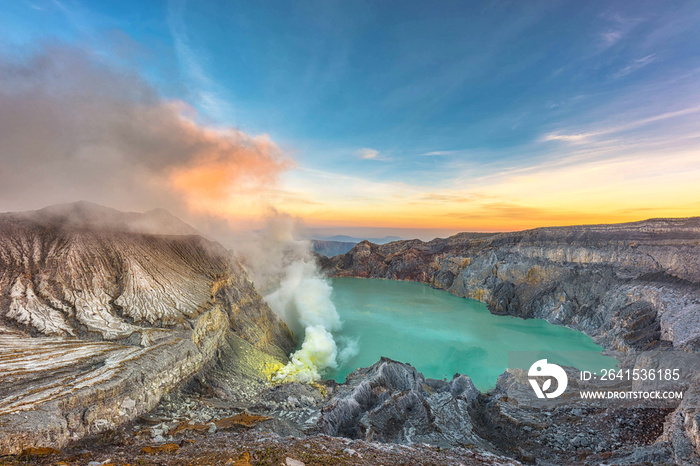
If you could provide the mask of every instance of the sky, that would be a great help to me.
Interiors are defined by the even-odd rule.
[[[347,1],[249,2],[28,0],[0,4],[0,141],[0,210],[22,210],[85,198],[121,209],[143,210],[162,206],[202,224],[254,229],[272,209],[293,215],[316,233],[433,238],[461,231],[508,231],[545,226],[634,221],[654,217],[700,216],[700,3],[694,1],[525,1]]]

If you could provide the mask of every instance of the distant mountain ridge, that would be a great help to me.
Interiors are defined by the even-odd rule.
[[[124,212],[108,207],[86,201],[77,201],[77,202],[53,205],[36,211],[10,212],[0,214],[0,219],[15,218],[23,218],[47,226],[51,225],[79,229],[122,231],[134,233],[169,235],[195,235],[204,236],[201,232],[164,209],[158,208],[143,213],[133,212]]]
[[[381,245],[402,240],[402,238],[395,236],[386,236],[382,238],[361,238],[344,235],[334,235],[336,236],[314,238],[310,240],[312,250],[317,253],[327,257],[331,257],[349,252],[356,245],[364,241],[369,241],[375,244]]]
[[[344,254],[348,252],[358,243],[352,242],[331,241],[317,240],[311,240],[311,246],[313,251],[327,257],[332,257],[340,254]]]
[[[311,238],[314,240],[353,243],[357,244],[365,240],[372,242],[372,243],[382,245],[390,242],[399,241],[403,239],[403,238],[396,236],[387,236],[380,238],[358,237],[354,237],[346,235],[333,235],[335,236],[323,237],[320,236]]]

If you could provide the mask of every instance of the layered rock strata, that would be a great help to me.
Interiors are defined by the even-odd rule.
[[[284,361],[295,344],[292,334],[262,300],[241,265],[225,247],[195,235],[159,235],[135,232],[132,225],[155,225],[133,213],[120,228],[118,221],[103,222],[101,209],[82,203],[42,212],[0,215],[0,406],[0,454],[18,453],[28,447],[44,446],[59,447],[82,436],[95,434],[133,420],[136,416],[155,407],[161,395],[215,362],[219,349],[232,340],[249,341],[249,352],[259,353],[259,361]]]

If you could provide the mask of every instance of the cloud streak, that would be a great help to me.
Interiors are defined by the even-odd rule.
[[[193,93],[194,99],[200,107],[218,118],[230,117],[232,110],[229,104],[219,96],[223,92],[208,75],[197,53],[193,51],[190,39],[184,19],[186,0],[171,0],[168,4],[168,15],[167,19],[169,30],[173,40],[175,52],[179,62],[181,73],[185,76],[189,90]]]
[[[380,155],[379,151],[369,148],[362,148],[357,151],[358,156],[363,159],[368,160],[379,160],[378,156]]]
[[[700,106],[694,106],[679,110],[662,113],[653,116],[632,121],[624,124],[608,126],[601,130],[575,133],[557,132],[547,134],[541,140],[545,142],[550,141],[561,141],[575,143],[580,143],[589,142],[598,136],[614,134],[641,127],[645,125],[700,112]]]
[[[635,60],[631,63],[623,68],[614,75],[615,79],[621,78],[630,74],[648,65],[656,60],[657,58],[656,54],[651,54],[644,57]]]

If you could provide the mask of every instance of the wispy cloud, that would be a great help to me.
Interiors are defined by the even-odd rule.
[[[228,102],[221,98],[222,91],[211,78],[200,61],[201,54],[195,53],[192,48],[191,43],[184,20],[184,14],[187,0],[171,0],[168,5],[168,25],[174,44],[181,72],[187,80],[187,84],[194,96],[197,105],[215,117],[224,118],[230,114],[232,110]]]
[[[643,18],[625,16],[618,13],[605,13],[601,15],[602,19],[606,21],[607,25],[606,29],[599,34],[600,39],[602,40],[604,49],[606,49],[615,45],[621,40],[630,34],[634,27],[643,22]]]
[[[591,138],[604,133],[600,132],[578,133],[568,133],[554,132],[546,135],[542,140],[546,142],[547,141],[561,141],[574,143],[578,143],[587,142]]]
[[[481,179],[472,179],[468,185],[462,182],[446,182],[425,186],[386,181],[373,181],[344,174],[303,169],[290,173],[288,188],[320,203],[312,205],[285,204],[284,209],[325,225],[402,226],[452,228],[456,231],[521,229],[547,225],[560,225],[586,223],[602,223],[637,220],[655,216],[688,216],[697,210],[697,204],[679,201],[679,197],[695,200],[700,191],[695,180],[700,172],[700,163],[694,150],[679,151],[669,154],[664,147],[652,150],[619,148],[612,156],[607,147],[599,150],[599,154],[590,151],[566,161],[556,160],[544,161],[519,169],[508,169]]]
[[[379,151],[371,148],[362,148],[357,151],[357,155],[361,158],[367,160],[381,160],[380,153]]]
[[[90,9],[77,2],[62,0],[37,0],[24,3],[31,9],[47,14],[51,14],[55,12],[59,12],[77,32],[89,41],[94,42],[95,38],[94,22],[95,17]]]
[[[622,38],[623,34],[621,30],[612,30],[614,31],[609,31],[601,33],[601,37],[607,46],[611,46],[618,42]]]
[[[630,74],[642,68],[655,61],[657,58],[656,54],[651,54],[644,57],[635,60],[631,63],[623,68],[614,75],[615,79],[620,78]]]
[[[420,155],[424,156],[441,156],[452,155],[464,152],[465,151],[459,150],[446,150],[442,151],[435,151],[427,152]]]
[[[561,131],[547,134],[540,141],[562,141],[574,143],[582,143],[589,142],[597,136],[607,135],[621,132],[640,127],[649,124],[678,117],[700,112],[700,106],[695,106],[675,111],[663,113],[649,117],[614,126],[607,126],[603,129],[595,131],[583,132],[575,132],[569,133]]]
[[[42,12],[47,10],[46,8],[39,5],[35,3],[31,2],[26,2],[27,5],[32,9],[38,11],[42,11]]]

